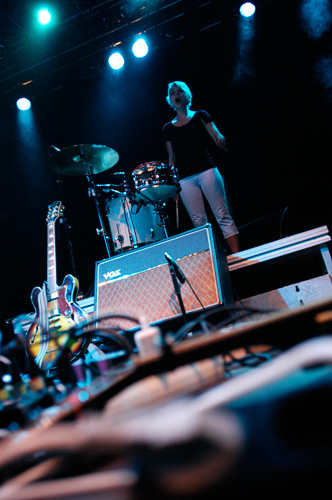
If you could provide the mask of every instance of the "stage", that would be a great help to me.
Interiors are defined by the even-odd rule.
[[[253,497],[260,500],[272,497],[329,499],[332,456],[331,418],[332,358],[332,288],[330,184],[326,174],[331,142],[332,1],[328,0],[257,0],[253,15],[243,16],[238,0],[84,0],[47,3],[50,24],[42,24],[32,2],[2,0],[0,9],[1,193],[0,197],[2,288],[0,319],[0,500],[105,500],[191,500]],[[183,176],[163,131],[168,123],[187,127],[196,114],[203,118],[204,141],[224,183],[228,207],[239,233],[240,252],[228,249],[209,202],[204,206],[209,224],[195,229],[180,196],[179,180],[190,176],[201,155],[192,153]],[[183,94],[169,94],[169,83],[182,81],[191,89]],[[139,34],[149,50],[140,58],[133,51]],[[124,65],[115,69],[110,61],[115,52],[123,56]]]
[[[204,266],[198,261],[191,274],[194,278],[194,285],[200,289],[203,282],[210,279],[211,288],[216,288],[214,296],[205,296],[205,306],[212,308],[218,306],[234,304],[243,307],[253,308],[261,311],[261,313],[287,308],[292,308],[309,304],[313,301],[329,297],[332,292],[331,284],[332,264],[329,246],[331,239],[327,225],[264,244],[226,257],[219,247],[219,271],[217,280],[212,274],[212,264],[216,264],[217,256],[215,248],[210,251],[210,277],[205,262]],[[162,307],[167,309],[157,313],[148,312],[159,302],[154,290],[150,291],[144,277],[153,275],[153,266],[157,274],[164,263],[163,273],[155,276],[160,280],[167,278],[168,269],[163,253],[166,249],[173,252],[180,266],[190,254],[195,254],[195,250],[201,250],[201,242],[196,243],[198,239],[212,237],[208,234],[204,236],[205,231],[212,231],[209,224],[206,230],[190,231],[163,243],[142,248],[139,253],[125,253],[96,264],[97,276],[97,283],[94,296],[81,300],[80,304],[88,313],[113,311],[135,313],[136,302],[147,300],[149,305],[146,310],[147,318],[153,324],[179,317],[181,311],[168,310],[163,302]],[[113,267],[125,263],[130,268],[133,261],[136,265],[138,257],[143,262],[140,269],[135,269],[134,275],[138,278],[132,288],[132,298],[130,294],[130,278],[126,287],[126,279],[112,279],[126,290],[126,306],[117,309],[116,304],[121,303],[121,295],[115,287],[114,292],[115,297],[110,298],[108,307],[98,303],[98,293],[100,286],[98,279],[104,268]],[[189,300],[187,306],[188,311],[192,313],[203,312],[199,304]],[[151,253],[159,256],[152,267],[148,257]],[[187,237],[192,244],[191,248],[182,248]],[[172,289],[172,283],[167,281],[168,288]],[[102,287],[107,281],[101,277]],[[142,281],[142,290],[136,287]],[[204,240],[205,248],[210,245]],[[160,323],[161,328],[166,327]]]
[[[91,342],[86,352],[74,362],[54,366],[53,371],[37,365],[22,363],[29,369],[10,383],[4,383],[1,392],[2,441],[0,445],[0,464],[3,480],[0,498],[34,499],[69,498],[151,498],[151,494],[160,498],[216,498],[222,493],[255,494],[256,498],[265,498],[273,481],[273,489],[289,499],[295,486],[305,499],[318,491],[320,499],[325,497],[329,467],[331,462],[330,431],[332,372],[332,300],[330,238],[327,226],[323,226],[226,257],[215,241],[210,225],[141,249],[145,264],[156,260],[156,266],[113,276],[109,266],[122,269],[140,262],[137,251],[97,262],[95,296],[78,301],[90,320],[86,327],[73,329],[70,333],[90,335]],[[154,315],[153,302],[160,304],[159,314],[150,322],[146,311],[134,327],[129,322],[139,313],[127,290],[125,294],[127,307],[114,308],[115,299],[121,304],[117,282],[125,288],[132,275],[139,276],[134,293],[137,300],[145,274],[166,276],[170,265],[158,262],[165,251],[173,254],[175,263],[201,295],[202,308],[194,306],[183,287],[184,316],[179,308],[168,309],[158,295],[150,296],[145,286],[145,300]],[[16,366],[21,360],[20,344],[27,330],[28,316],[16,318],[15,330],[19,340],[3,352]],[[215,294],[207,295],[200,283],[202,261],[205,279],[215,287]],[[108,306],[98,288],[109,287]]]

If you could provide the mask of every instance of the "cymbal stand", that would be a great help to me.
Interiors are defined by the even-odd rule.
[[[98,199],[98,194],[96,188],[96,186],[91,176],[92,175],[86,174],[86,177],[89,185],[88,190],[88,195],[94,199],[95,204],[100,224],[101,228],[100,229],[96,228],[96,231],[98,235],[102,235],[104,240],[108,256],[109,257],[111,257],[111,250],[109,241],[109,237],[107,234],[102,216],[100,206]]]

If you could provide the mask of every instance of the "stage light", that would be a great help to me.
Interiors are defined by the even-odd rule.
[[[307,33],[310,38],[318,41],[323,35],[331,30],[332,20],[332,8],[330,0],[302,0],[300,7],[300,16],[301,26]]]
[[[254,14],[256,9],[255,5],[249,2],[245,2],[247,3],[242,4],[239,10],[241,15],[244,17],[250,17]]]
[[[256,19],[254,15],[249,16],[247,11],[247,16],[241,14],[238,19],[238,29],[237,52],[234,71],[233,82],[246,82],[248,85],[255,77],[255,73],[256,73],[254,64],[253,53],[255,46],[255,40],[256,28],[255,30]]]
[[[29,99],[25,98],[21,98],[17,100],[16,105],[19,110],[24,111],[29,110],[31,107],[31,103]]]
[[[44,26],[50,23],[52,18],[50,11],[46,8],[44,8],[39,10],[37,15],[39,23]]]
[[[122,55],[118,52],[114,52],[109,58],[108,60],[109,64],[112,68],[113,69],[117,70],[123,67],[124,63],[124,59]]]
[[[140,38],[136,40],[132,47],[132,50],[135,56],[139,58],[144,57],[148,52],[148,46],[144,38]]]

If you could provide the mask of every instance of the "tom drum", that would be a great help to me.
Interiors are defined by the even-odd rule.
[[[135,186],[135,200],[147,203],[152,203],[164,201],[176,195],[179,191],[178,177],[174,167],[169,166],[161,162],[153,162],[145,163],[138,166],[132,173]]]

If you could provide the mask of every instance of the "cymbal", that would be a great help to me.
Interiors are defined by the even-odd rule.
[[[75,176],[88,175],[94,175],[107,170],[115,166],[119,159],[119,155],[115,150],[103,145],[81,144],[67,147],[55,152],[51,157],[49,163],[50,168],[58,174]]]

